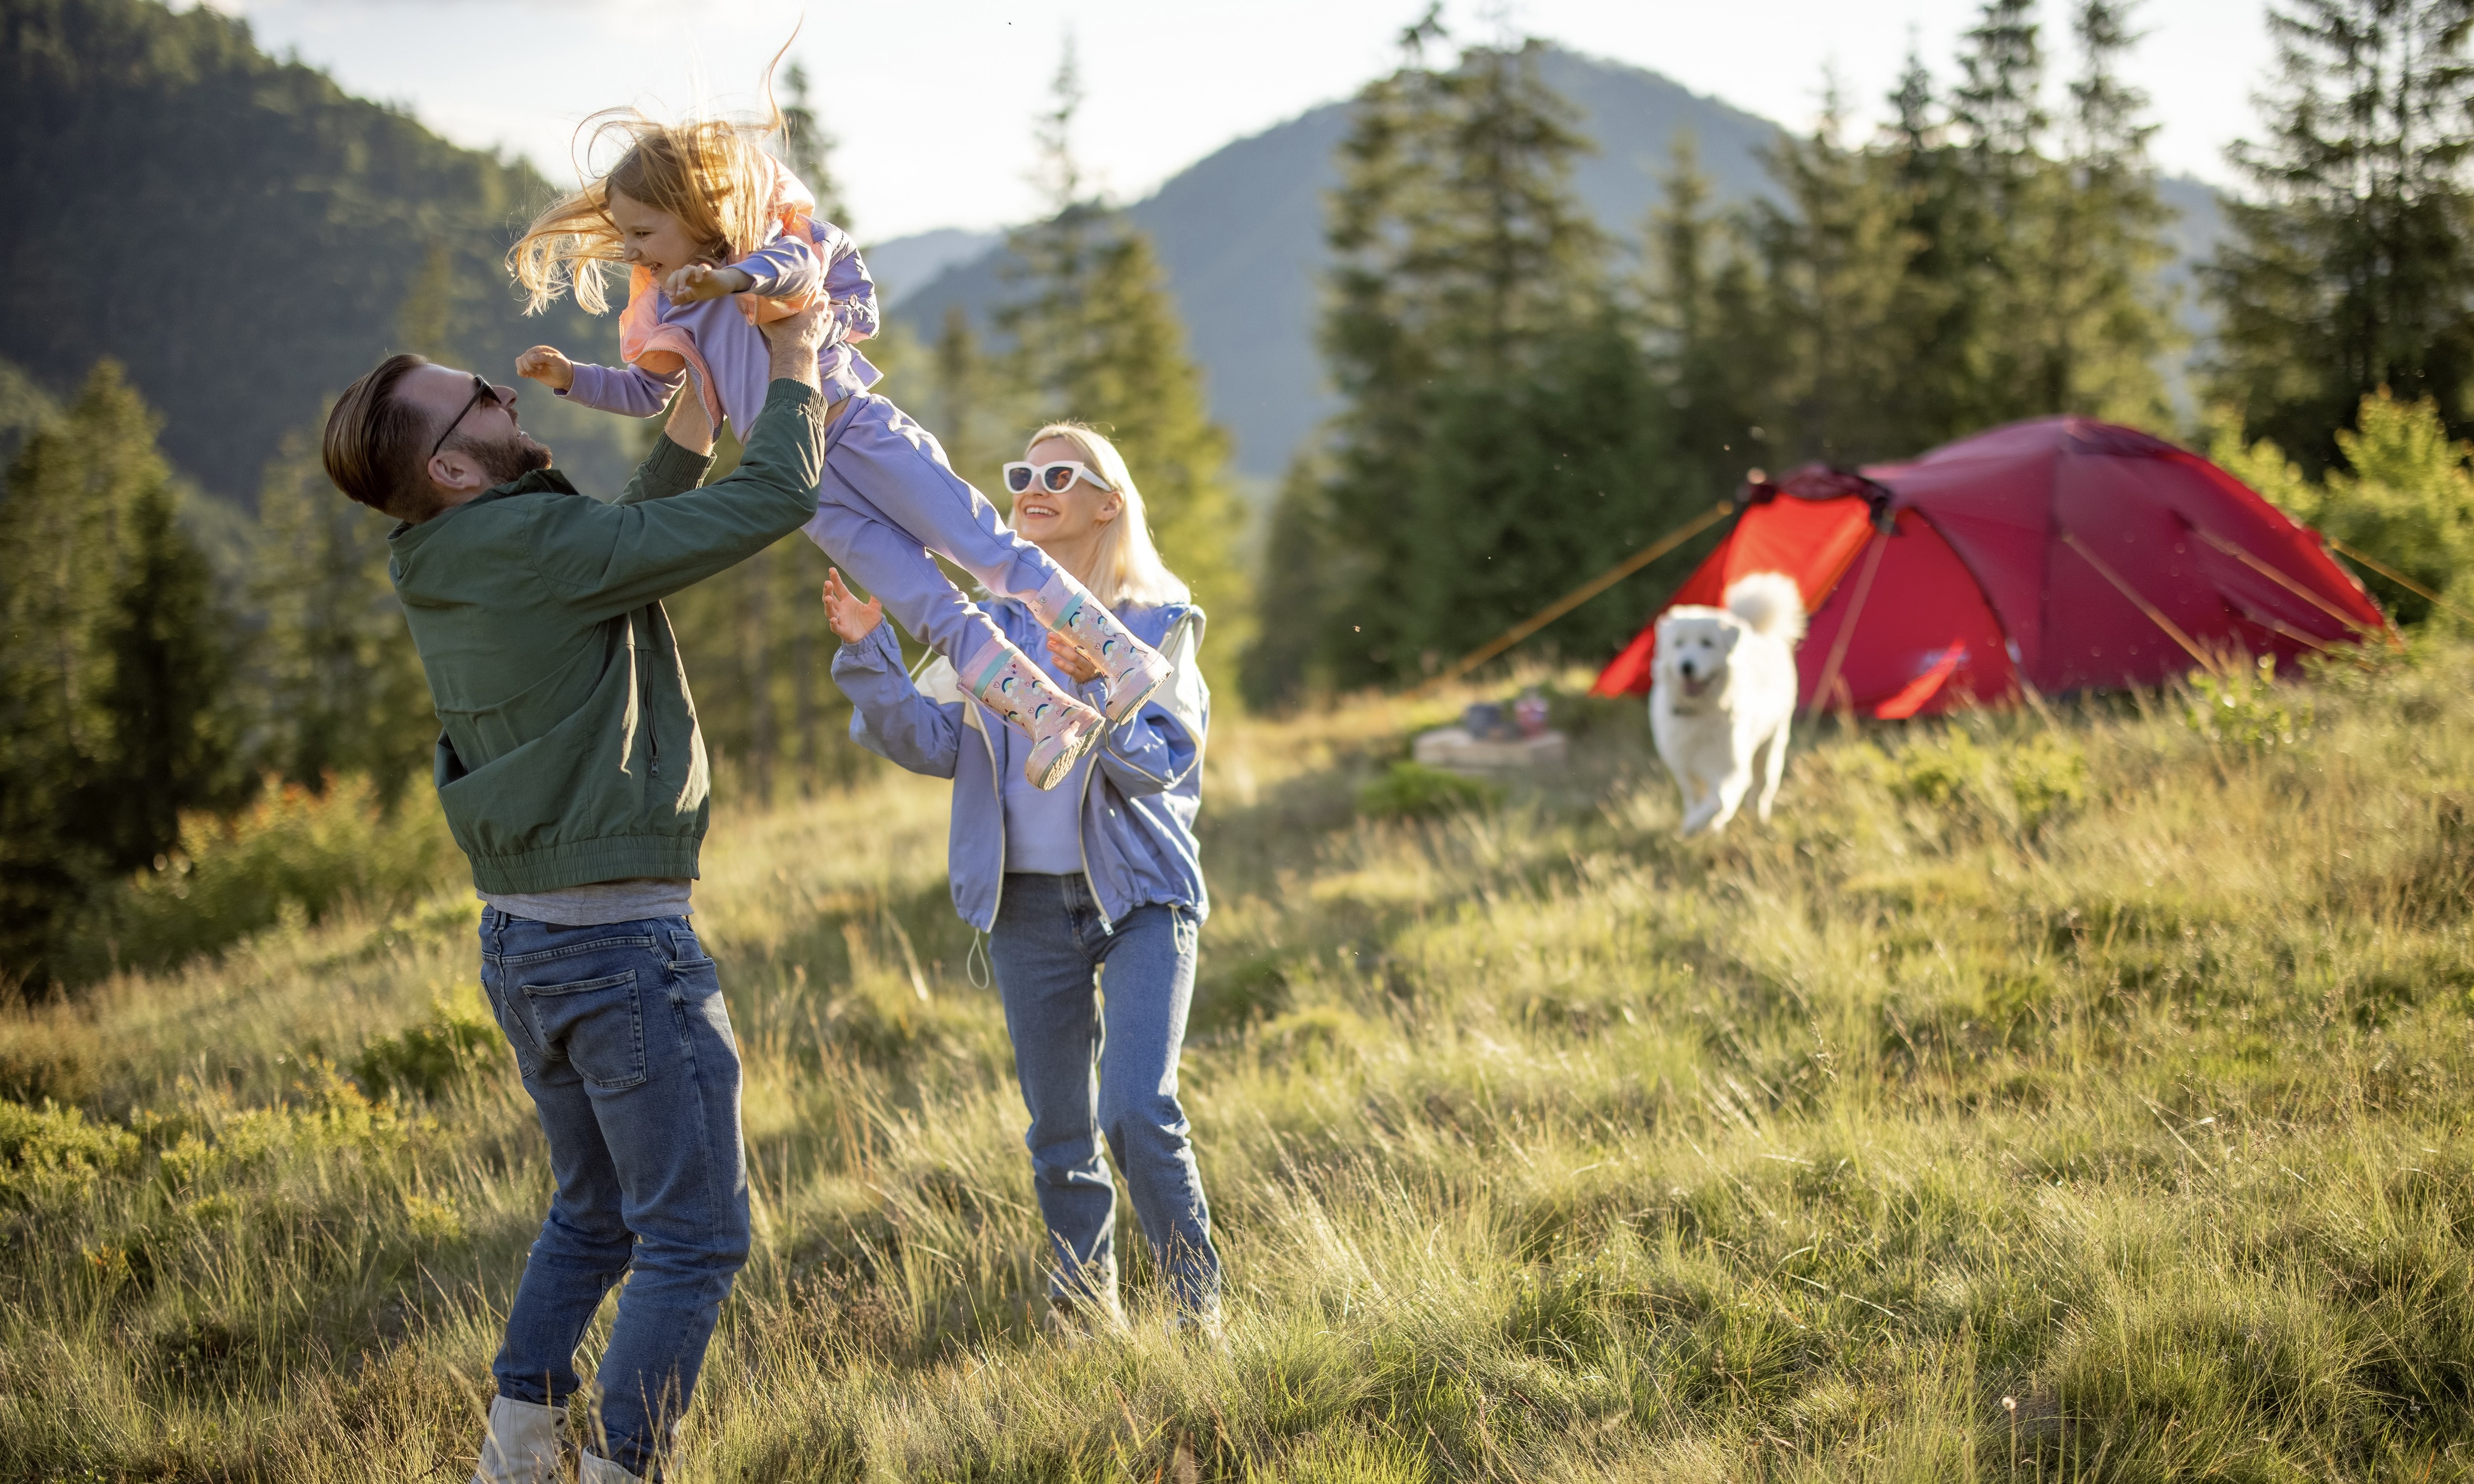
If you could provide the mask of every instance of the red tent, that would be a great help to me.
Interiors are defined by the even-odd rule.
[[[2158,682],[2228,652],[2291,659],[2383,629],[2384,619],[2360,586],[2324,550],[2319,540],[2206,459],[2135,430],[2069,417],[2001,426],[1906,462],[1852,473],[1812,466],[1754,492],[1727,539],[1680,587],[1668,604],[1715,604],[1737,576],[1776,569],[1797,580],[1812,616],[1799,657],[1802,702],[1895,718],[2012,699],[2024,682],[2040,693]],[[1649,691],[1655,620],[1602,672],[1593,690],[1605,696]]]

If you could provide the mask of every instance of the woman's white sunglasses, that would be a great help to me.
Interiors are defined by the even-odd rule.
[[[1115,492],[1113,485],[1079,460],[1065,460],[1037,465],[1016,461],[1002,466],[1006,486],[1012,494],[1022,494],[1036,487],[1050,493],[1060,493],[1071,488],[1078,478],[1085,480],[1104,491]]]

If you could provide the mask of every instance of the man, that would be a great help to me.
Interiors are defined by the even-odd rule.
[[[716,974],[688,920],[708,807],[707,760],[663,598],[759,552],[810,520],[834,415],[818,390],[817,360],[828,323],[813,311],[764,326],[773,379],[737,471],[704,490],[714,434],[693,390],[678,399],[665,434],[616,503],[579,495],[518,423],[514,392],[411,356],[394,356],[347,390],[328,419],[322,450],[329,476],[349,496],[397,516],[390,565],[442,724],[434,781],[482,899],[482,981],[547,1135],[556,1191],[511,1307],[477,1477],[478,1484],[546,1484],[555,1470],[562,1403],[578,1388],[572,1352],[606,1292],[631,1272],[598,1374],[599,1424],[578,1468],[580,1484],[657,1477],[750,1236],[739,1113],[741,1070]]]

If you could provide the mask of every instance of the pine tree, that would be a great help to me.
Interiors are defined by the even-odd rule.
[[[930,358],[934,386],[932,403],[937,435],[955,469],[1002,503],[1007,499],[1003,490],[991,483],[991,471],[1012,452],[1003,449],[989,424],[998,418],[988,365],[965,307],[950,303]]]
[[[289,781],[322,789],[331,776],[366,774],[390,806],[429,771],[438,727],[429,692],[388,574],[387,518],[345,498],[328,484],[310,438],[296,432],[268,468],[261,487],[253,599],[265,623],[255,667],[264,730],[259,750],[265,765]]]
[[[1676,132],[1661,201],[1651,212],[1644,233],[1643,316],[1653,366],[1667,392],[1650,407],[1664,403],[1669,458],[1689,467],[1688,481],[1714,492],[1746,465],[1759,460],[1745,430],[1763,423],[1768,394],[1775,384],[1768,336],[1749,322],[1757,298],[1748,281],[1753,269],[1734,224],[1710,209],[1711,185],[1700,166],[1696,140],[1688,131]]]
[[[1880,389],[1875,449],[1904,455],[1949,441],[1979,426],[1977,343],[1990,320],[1980,258],[1983,206],[1966,151],[1956,142],[1922,57],[1911,50],[1891,102],[1892,120],[1877,149],[1884,157],[1883,184],[1892,194],[1903,265],[1882,332],[1902,365],[1901,372]]]
[[[1312,501],[1314,521],[1285,510],[1274,531],[1322,530],[1326,539],[1324,600],[1310,614],[1266,607],[1266,652],[1297,653],[1296,625],[1314,624],[1318,679],[1341,686],[1415,676],[1473,647],[1593,573],[1629,542],[1645,541],[1674,496],[1673,473],[1660,462],[1639,341],[1608,292],[1604,241],[1570,192],[1571,162],[1589,145],[1573,128],[1574,111],[1539,78],[1539,43],[1467,48],[1447,71],[1425,67],[1423,50],[1443,36],[1432,13],[1404,36],[1404,65],[1359,94],[1326,232],[1335,258],[1322,344],[1346,408],[1334,425],[1319,490],[1291,481],[1283,502]],[[1557,637],[1587,644],[1589,619]],[[1269,664],[1252,667],[1258,686],[1273,681]]]
[[[132,503],[126,573],[107,637],[111,662],[105,705],[114,723],[109,796],[98,800],[106,838],[115,842],[116,864],[124,870],[147,861],[179,839],[182,811],[239,803],[245,789],[237,763],[241,711],[232,688],[236,658],[230,641],[231,616],[218,610],[212,565],[179,525],[179,497],[169,480],[141,488]]]
[[[1907,368],[1905,349],[1893,319],[1911,251],[1900,224],[1900,202],[1888,159],[1845,144],[1834,97],[1812,135],[1776,145],[1769,164],[1786,198],[1785,203],[1757,203],[1755,230],[1767,278],[1765,340],[1776,361],[1774,428],[1764,425],[1758,444],[1786,460],[1807,457],[1848,463],[1904,450],[1881,446],[1884,393]]]
[[[2043,408],[2160,427],[2171,419],[2158,362],[2180,339],[2155,275],[2173,254],[2163,233],[2171,213],[2159,197],[2147,147],[2157,127],[2143,117],[2148,98],[2122,79],[2120,66],[2134,41],[2122,0],[2081,0],[2073,18],[2084,69],[2072,83],[2068,154],[2052,179],[2061,191],[2044,274],[2049,298],[2040,375]]]
[[[1958,424],[1968,429],[2054,411],[2042,372],[2050,333],[2053,286],[2048,272],[2062,203],[2054,168],[2045,153],[2050,119],[2041,97],[2045,63],[2034,0],[1984,0],[1977,26],[1964,35],[1958,60],[1961,79],[1952,97],[1952,122],[1962,150],[1955,157],[1964,180],[1964,204],[1947,225],[1957,236],[1953,257],[1961,293],[1974,299],[1969,318],[1974,332],[1959,349],[1967,374],[1959,389]]]
[[[1119,445],[1144,496],[1152,532],[1163,558],[1211,615],[1213,637],[1204,652],[1206,672],[1218,680],[1240,653],[1251,609],[1238,559],[1244,517],[1227,479],[1228,437],[1208,417],[1200,371],[1186,349],[1184,332],[1151,242],[1118,211],[1088,194],[1085,176],[1072,150],[1071,130],[1083,96],[1070,41],[1054,85],[1055,105],[1039,121],[1040,179],[1052,211],[1047,219],[1009,236],[1013,279],[1029,293],[999,309],[996,323],[1009,337],[1011,379],[1035,399],[1027,412],[1039,421],[1074,418],[1098,427]]]
[[[803,63],[793,61],[784,76],[790,101],[781,109],[785,125],[777,147],[784,164],[807,186],[816,201],[816,216],[849,230],[851,221],[838,178],[831,166],[831,156],[838,141],[826,131],[811,98],[811,80]]]
[[[2335,431],[2347,425],[2363,396],[2386,386],[2405,399],[2434,398],[2455,437],[2474,429],[2474,249],[2463,169],[2474,136],[2474,71],[2466,53],[2474,8],[2464,0],[2287,0],[2268,11],[2281,72],[2264,141],[2242,140],[2229,154],[2253,186],[2250,198],[2227,203],[2231,233],[2207,279],[2219,317],[2212,388],[2255,434],[2271,438],[2314,470],[2336,455]]]
[[[148,861],[176,843],[178,811],[219,801],[231,785],[230,735],[221,686],[229,618],[215,610],[205,561],[178,525],[178,496],[155,441],[157,422],[114,362],[99,362],[72,408],[28,436],[10,467],[0,514],[0,981],[43,981],[50,954],[96,885]]]

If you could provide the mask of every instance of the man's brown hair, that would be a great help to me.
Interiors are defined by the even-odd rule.
[[[406,515],[425,505],[426,480],[418,461],[422,443],[429,430],[421,411],[395,394],[403,375],[428,363],[423,356],[398,352],[345,389],[331,411],[323,435],[322,457],[328,477],[349,498],[390,515]]]

